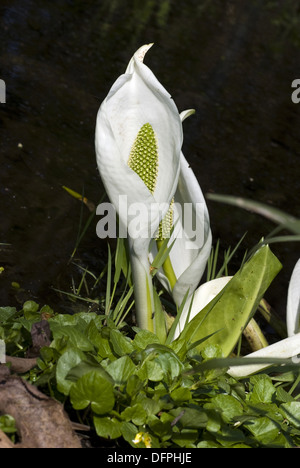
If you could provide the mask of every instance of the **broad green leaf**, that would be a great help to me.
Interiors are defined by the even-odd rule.
[[[129,356],[122,356],[122,357],[116,360],[109,364],[106,368],[106,370],[111,376],[114,379],[115,383],[119,385],[126,382],[131,375],[135,372],[136,368],[136,367]]]
[[[134,351],[135,348],[133,344],[131,339],[127,337],[121,332],[118,330],[112,329],[110,333],[110,340],[114,350],[118,356],[122,356],[128,354],[129,354]]]
[[[179,432],[174,432],[172,435],[172,441],[176,443],[179,447],[188,448],[193,448],[195,447],[194,443],[197,441],[198,435],[198,431],[194,429],[189,428],[187,429],[183,429]]]
[[[73,325],[67,325],[63,326],[56,324],[51,323],[50,326],[52,332],[55,340],[62,338],[67,338],[69,345],[78,348],[83,351],[93,351],[94,347],[93,345],[86,336],[84,332],[80,328],[79,324]]]
[[[121,436],[122,435],[121,430],[121,425],[120,421],[116,418],[104,417],[97,416],[95,415],[93,419],[96,431],[98,436],[101,437],[111,439],[115,439]]]
[[[153,333],[147,330],[134,328],[137,332],[137,333],[134,338],[133,343],[137,348],[144,349],[149,345],[160,342],[156,334]]]
[[[137,372],[137,376],[142,380],[150,380],[154,382],[158,382],[164,379],[164,372],[160,365],[156,362],[152,360],[145,360],[142,364],[140,368]]]
[[[206,427],[208,419],[206,412],[200,407],[192,407],[194,408],[188,407],[178,407],[175,409],[170,411],[170,414],[174,416],[174,420],[180,421],[180,426],[184,428],[193,428],[197,429]]]
[[[220,443],[223,447],[232,447],[244,442],[245,440],[245,435],[242,430],[236,428],[228,425],[227,426],[223,426],[220,431],[216,434],[216,441]]]
[[[115,382],[112,378],[100,364],[89,356],[85,356],[83,360],[81,360],[78,364],[71,368],[71,369],[67,375],[67,379],[73,382],[75,382],[84,375],[92,371],[96,372],[100,375],[106,380],[112,384]]]
[[[121,430],[123,438],[128,442],[131,446],[136,447],[136,446],[133,442],[138,432],[138,431],[137,427],[133,424],[129,422],[122,422],[121,425]]]
[[[174,426],[174,417],[166,412],[159,412],[159,417],[157,416],[153,416],[148,420],[148,424],[152,432],[161,437],[167,435],[167,439],[171,436],[172,430],[172,423]]]
[[[136,375],[134,373],[133,375],[129,376],[126,386],[126,393],[131,397],[133,397],[138,394],[143,387],[144,385],[143,381]]]
[[[285,417],[287,418],[292,425],[299,429],[300,427],[300,402],[296,401],[290,401],[292,402],[283,403],[281,406],[284,412]]]
[[[39,308],[39,304],[34,301],[30,300],[29,300],[25,302],[23,306],[23,310],[24,314],[33,314],[37,312],[38,312]]]
[[[184,339],[192,343],[205,338],[212,334],[207,340],[197,346],[199,351],[209,344],[216,344],[220,346],[224,356],[228,356],[236,344],[243,330],[251,316],[257,308],[260,301],[270,284],[283,266],[270,250],[268,246],[264,246],[242,267],[219,294],[187,324],[182,332],[179,336],[176,341]]]
[[[49,321],[50,327],[56,329],[60,326],[66,326],[77,325],[79,319],[77,314],[72,315],[68,314],[59,314],[49,319]]]
[[[58,390],[64,394],[64,395],[68,395],[73,382],[67,379],[67,376],[70,370],[78,364],[85,359],[85,354],[78,349],[70,348],[60,357],[57,363],[56,372],[57,386]]]
[[[184,369],[184,367],[182,363],[177,356],[173,352],[167,353],[162,352],[158,354],[155,358],[155,362],[157,362],[163,370],[165,375],[169,377],[171,381],[175,378],[179,376],[179,375]]]
[[[280,432],[280,428],[277,423],[276,423],[267,417],[263,416],[245,423],[245,425],[248,429],[255,437],[260,444],[267,445],[274,443]]]
[[[83,409],[90,405],[94,413],[101,415],[109,412],[114,408],[115,399],[113,389],[113,385],[95,371],[89,373],[84,375],[71,387],[70,394],[71,403],[75,409]]]
[[[288,393],[284,388],[280,386],[276,390],[276,399],[284,403],[286,403],[294,401],[294,400],[293,396]]]
[[[185,401],[190,400],[192,397],[191,391],[188,388],[180,387],[172,391],[170,395],[172,399],[176,402]]]
[[[142,392],[141,392],[137,395],[136,399],[136,403],[141,403],[148,416],[152,416],[155,415],[160,412],[163,406],[163,402],[162,401],[158,401],[153,398],[149,398]]]
[[[197,444],[197,448],[220,448],[221,446],[221,445],[216,443],[216,442],[208,440],[210,441],[208,441],[204,440]]]
[[[142,425],[146,423],[147,416],[147,412],[146,412],[143,407],[139,402],[131,407],[127,407],[121,414],[122,419],[125,421],[132,421],[133,423],[134,424],[138,426]]]
[[[219,394],[221,395],[218,395],[212,399],[212,404],[214,405],[221,410],[221,414],[224,421],[228,423],[229,422],[235,417],[241,415],[243,411],[243,408],[241,404],[236,398],[231,395]]]
[[[268,375],[262,374],[264,375],[259,375],[251,377],[250,381],[255,384],[254,385],[250,398],[250,402],[254,404],[259,403],[271,403],[273,395],[276,391],[276,389],[273,384],[271,379]]]
[[[142,361],[141,366],[137,374],[142,379],[148,379],[154,381],[159,381],[164,378],[167,382],[177,377],[184,369],[184,365],[173,350],[171,348],[164,345],[153,343],[155,344],[148,345],[146,349],[141,352]]]

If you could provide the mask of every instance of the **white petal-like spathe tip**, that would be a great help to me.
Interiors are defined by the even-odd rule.
[[[132,73],[134,69],[134,61],[136,60],[142,63],[143,63],[144,59],[145,56],[148,51],[154,44],[155,43],[150,43],[142,46],[137,50],[127,66],[126,73]]]
[[[293,271],[291,277],[288,290],[287,303],[287,315],[286,319],[288,336],[292,336],[299,332],[300,312],[300,258],[295,266]]]

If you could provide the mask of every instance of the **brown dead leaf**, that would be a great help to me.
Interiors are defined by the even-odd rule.
[[[20,440],[20,443],[14,445],[15,448],[81,448],[80,440],[72,429],[72,424],[60,403],[40,392],[37,388],[18,376],[10,375],[7,367],[1,364],[0,369],[0,414],[9,414],[14,417]],[[0,433],[0,448],[3,448],[8,443],[7,438]]]

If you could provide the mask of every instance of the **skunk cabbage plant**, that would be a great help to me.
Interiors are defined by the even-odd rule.
[[[180,167],[180,158],[183,135],[181,118],[175,104],[170,95],[144,63],[144,57],[152,43],[141,47],[132,57],[125,72],[115,82],[101,105],[97,116],[95,142],[97,161],[100,174],[109,199],[118,213],[121,229],[127,231],[135,292],[135,297],[138,326],[154,331],[153,315],[154,311],[153,293],[148,254],[150,241],[158,230],[159,224],[167,213],[177,187]],[[136,223],[138,213],[138,227]],[[127,203],[123,203],[125,197]]]

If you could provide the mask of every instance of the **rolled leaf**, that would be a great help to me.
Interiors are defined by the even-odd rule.
[[[184,339],[191,344],[208,337],[210,337],[201,343],[197,348],[199,351],[209,344],[216,344],[221,347],[224,357],[229,355],[234,348],[242,332],[250,318],[257,308],[261,299],[271,283],[282,267],[281,263],[271,251],[267,245],[258,250],[253,256],[234,276],[216,297],[205,307],[187,324],[182,332],[177,339],[179,340]]]

